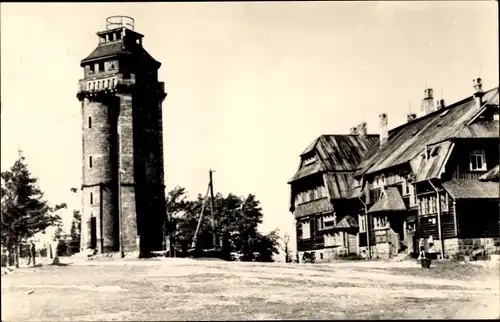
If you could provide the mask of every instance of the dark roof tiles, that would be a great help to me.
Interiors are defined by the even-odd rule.
[[[334,228],[340,230],[344,229],[357,228],[359,227],[357,222],[352,216],[346,215],[340,220]]]
[[[385,189],[381,196],[381,198],[372,206],[368,212],[371,213],[389,211],[403,211],[407,210],[404,202],[397,188],[390,187]]]
[[[124,49],[122,49],[122,43],[120,42],[112,42],[108,43],[105,43],[101,44],[90,53],[86,58],[82,60],[82,63],[88,61],[100,58],[121,54],[132,54],[132,52]]]
[[[368,174],[377,172],[398,165],[408,162],[420,154],[424,150],[426,145],[429,145],[462,135],[466,137],[474,137],[484,135],[491,135],[499,126],[494,124],[485,129],[480,130],[481,125],[476,125],[470,126],[466,123],[480,112],[481,107],[477,106],[472,96],[461,101],[400,126],[390,131],[388,141],[382,146],[370,157],[366,158],[360,165],[361,170],[357,171],[356,175]],[[484,93],[483,100],[486,104],[498,96],[498,87]],[[498,137],[498,129],[495,136]]]
[[[496,182],[483,182],[476,180],[458,180],[454,179],[443,183],[443,186],[448,193],[455,199],[495,199],[500,198],[500,185]]]

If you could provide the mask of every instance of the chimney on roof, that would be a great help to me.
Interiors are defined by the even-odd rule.
[[[417,118],[417,114],[413,113],[409,113],[408,115],[407,113],[407,122],[410,122]]]
[[[436,110],[439,110],[445,107],[445,103],[444,99],[441,99],[436,101],[437,105],[436,106]]]
[[[356,127],[351,127],[350,130],[350,135],[357,135],[358,133],[358,128]]]
[[[473,78],[474,97],[476,105],[479,107],[482,105],[482,98],[483,94],[482,85],[482,79],[480,78],[475,78],[474,80]]]
[[[367,123],[365,122],[361,122],[357,127],[357,131],[358,135],[362,138],[366,138],[367,134]]]
[[[380,146],[381,146],[387,142],[388,138],[388,117],[386,113],[382,113],[379,115],[380,129]]]
[[[426,115],[433,112],[434,110],[433,90],[432,88],[426,88],[424,92],[424,97],[422,101],[422,105],[421,105],[424,115]]]

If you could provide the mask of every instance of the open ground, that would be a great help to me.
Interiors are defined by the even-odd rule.
[[[118,260],[78,261],[66,257],[67,266],[24,267],[2,277],[2,321],[122,320],[220,320],[265,319],[385,319],[416,318],[499,318],[500,306],[500,289],[498,266],[451,262],[433,262],[431,269],[422,269],[415,261],[393,262],[357,261],[320,264],[251,263],[180,259]]]

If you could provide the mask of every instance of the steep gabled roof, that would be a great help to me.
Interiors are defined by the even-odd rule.
[[[384,190],[379,200],[372,206],[368,212],[371,213],[389,211],[403,211],[407,210],[403,200],[397,188],[389,187]]]
[[[490,137],[496,130],[496,137],[498,137],[498,124],[494,124],[486,126],[482,126],[480,122],[469,125],[468,122],[478,115],[482,111],[483,107],[498,98],[498,87],[484,92],[483,99],[483,106],[477,106],[472,96],[449,106],[402,125],[389,131],[389,136],[388,141],[375,152],[371,157],[365,158],[359,167],[362,170],[357,171],[356,176],[360,175],[374,173],[395,166],[409,162],[419,155],[424,150],[426,146],[457,137],[481,137],[486,136]]]
[[[311,164],[305,165],[301,162],[298,170],[294,176],[290,179],[289,183],[304,177],[318,172],[341,171],[346,171],[351,172],[356,170],[363,157],[378,143],[378,135],[367,135],[365,138],[358,135],[322,135],[316,139],[301,153],[301,157],[315,150],[318,160]]]
[[[374,145],[378,144],[379,136],[370,134],[364,138],[357,135],[323,135],[319,137],[316,145],[316,149],[325,166],[326,170],[331,171],[353,171],[357,169],[359,164],[365,155]]]
[[[346,229],[357,228],[359,227],[357,222],[352,216],[348,215],[346,215],[340,220],[334,228],[334,229],[341,230]]]

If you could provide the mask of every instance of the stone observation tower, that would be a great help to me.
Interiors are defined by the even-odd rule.
[[[77,96],[82,105],[82,143],[83,147],[82,178],[82,218],[81,249],[97,249],[99,253],[113,252],[121,249],[126,252],[141,250],[146,252],[162,249],[163,223],[165,212],[162,124],[162,103],[166,95],[163,82],[158,82],[158,70],[161,64],[152,57],[143,47],[142,40],[143,36],[134,30],[134,19],[123,16],[114,16],[106,19],[106,30],[98,32],[99,45],[80,63],[84,70],[83,79],[79,80],[79,88]]]

